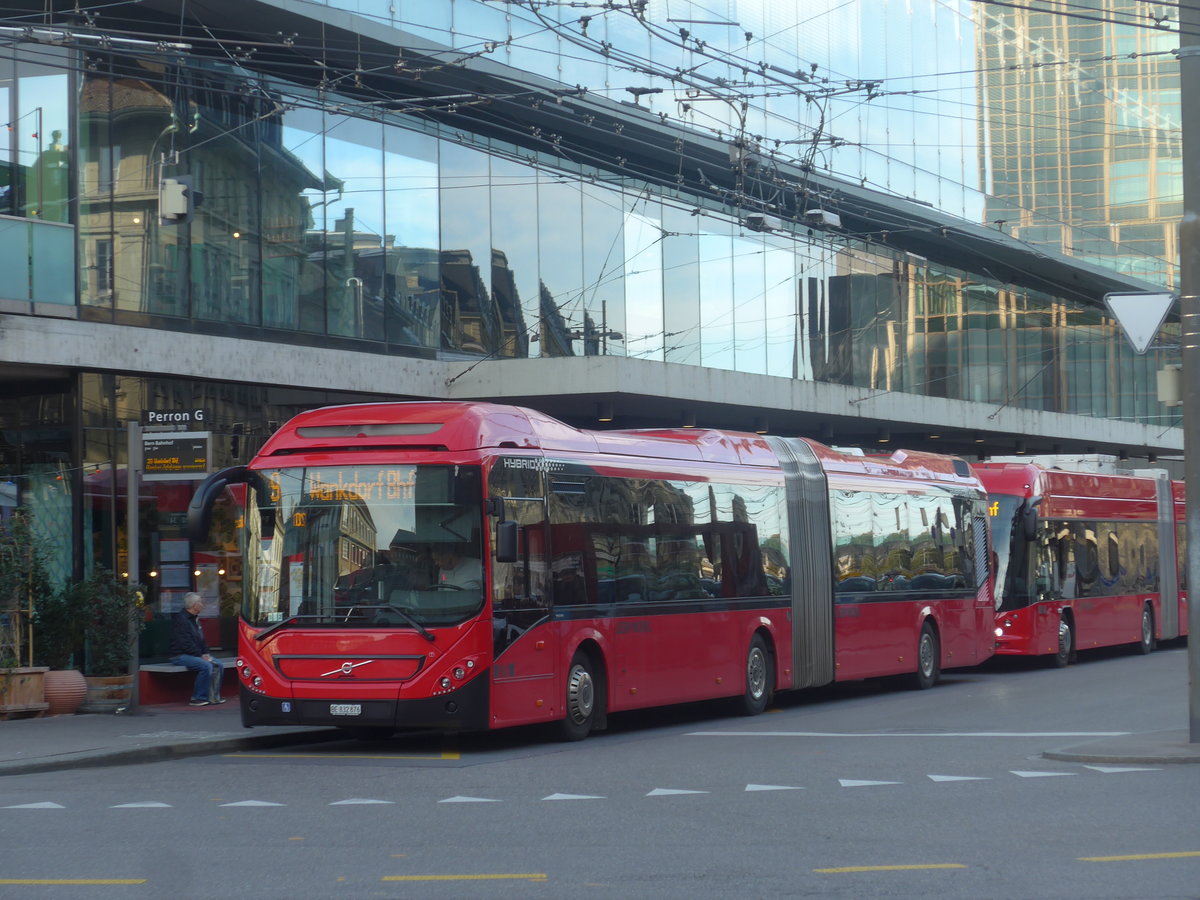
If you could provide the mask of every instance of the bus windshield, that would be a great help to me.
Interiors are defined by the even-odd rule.
[[[243,616],[253,626],[412,628],[423,632],[427,627],[456,624],[478,613],[483,601],[481,482],[479,467],[432,465],[371,465],[276,469],[264,471],[266,498],[251,490],[247,508],[261,513],[246,515],[246,573]]]
[[[1008,611],[1024,608],[1030,604],[1028,574],[1029,546],[1023,536],[1021,516],[1026,507],[1025,498],[1017,496],[993,493],[989,495],[989,515],[991,520],[993,547],[996,557],[996,611]]]

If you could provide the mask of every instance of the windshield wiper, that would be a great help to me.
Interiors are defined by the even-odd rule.
[[[361,610],[384,610],[394,613],[427,640],[435,643],[435,635],[429,631],[404,610],[397,607],[384,605],[350,607],[344,615],[340,612],[334,615],[324,614],[293,615],[266,628],[254,636],[256,641],[261,641],[275,632],[301,622],[322,621],[347,623],[354,612]]]
[[[276,631],[287,627],[298,622],[308,620],[329,618],[328,616],[318,615],[293,615],[272,625],[255,635],[255,640],[260,641]]]
[[[394,613],[423,637],[432,643],[436,640],[435,635],[429,631],[420,623],[409,614],[399,607],[387,605],[371,605],[367,606],[356,606],[350,607],[343,620],[348,622],[355,611],[362,610],[381,610]]]

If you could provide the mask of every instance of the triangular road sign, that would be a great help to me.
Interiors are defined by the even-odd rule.
[[[1144,354],[1161,326],[1176,297],[1170,293],[1129,292],[1125,293],[1109,293],[1104,295],[1105,304],[1121,326],[1136,353]]]

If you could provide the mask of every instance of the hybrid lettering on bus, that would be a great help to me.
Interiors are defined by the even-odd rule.
[[[474,402],[410,402],[331,407],[300,414],[271,437],[251,463],[215,474],[198,488],[188,515],[193,539],[202,540],[215,502],[230,502],[226,487],[244,484],[244,591],[239,628],[241,711],[245,725],[332,724],[366,736],[402,728],[483,729],[546,722],[571,740],[603,727],[610,712],[727,696],[750,715],[765,709],[775,691],[885,675],[908,675],[917,687],[932,687],[942,668],[977,665],[991,655],[994,643],[985,492],[968,465],[953,457],[900,451],[886,458],[839,452],[807,440],[692,429],[585,432],[528,409]]]

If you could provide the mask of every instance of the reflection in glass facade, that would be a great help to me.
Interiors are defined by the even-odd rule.
[[[981,165],[989,175],[986,221],[1003,223],[1015,236],[1088,261],[1169,286],[1176,286],[1176,228],[1182,212],[1182,146],[1177,32],[1148,27],[1145,5],[1125,0],[1105,0],[1092,6],[1090,16],[1076,18],[1025,8],[975,4],[983,112],[980,118]]]
[[[919,259],[876,242],[784,225],[768,233],[752,230],[720,205],[501,143],[399,117],[344,115],[302,89],[212,62],[154,75],[115,64],[110,70],[85,72],[80,85],[80,303],[130,322],[152,321],[183,330],[203,321],[247,335],[286,332],[376,353],[433,354],[451,358],[621,355],[893,391],[1134,420],[1156,418],[1161,410],[1145,391],[1164,354],[1134,356],[1111,321],[1094,308]],[[204,198],[187,224],[159,224],[155,186],[159,175],[190,175]]]

